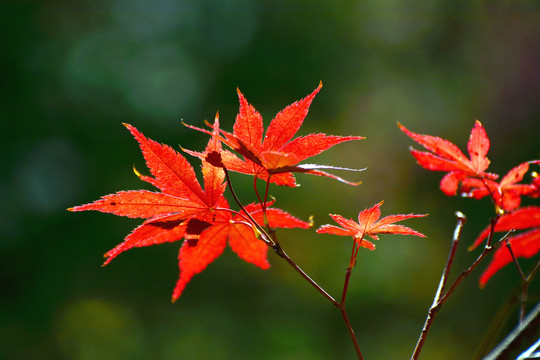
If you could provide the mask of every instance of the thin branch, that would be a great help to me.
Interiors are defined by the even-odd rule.
[[[336,307],[339,307],[339,303],[319,285],[312,279],[289,257],[278,243],[275,243],[272,248],[276,254],[282,258],[297,272],[310,284],[320,293],[331,303]]]
[[[260,233],[262,236],[262,240],[269,246],[274,246],[275,244],[271,236],[267,233],[265,229],[260,226],[251,215],[246,210],[243,205],[240,201],[235,192],[231,182],[228,170],[223,165],[223,169],[227,180],[227,184],[232,195],[234,199],[241,209],[246,215]]]
[[[505,245],[509,252],[512,258],[514,264],[516,268],[521,279],[522,284],[522,288],[520,294],[519,301],[520,305],[519,310],[519,323],[521,323],[525,317],[526,305],[528,290],[528,286],[529,284],[525,275],[512,249],[512,246],[508,239],[505,239]]]
[[[512,246],[508,239],[505,239],[505,245],[508,250],[509,251],[512,258],[514,264],[517,270],[519,275],[523,282],[526,282],[527,280],[525,275],[512,249]]]
[[[535,266],[531,271],[529,274],[526,279],[527,282],[530,282],[532,279],[540,269],[540,259]]]
[[[282,258],[299,274],[326,299],[335,307],[339,310],[343,318],[357,355],[359,360],[364,360],[361,352],[351,324],[345,310],[344,303],[348,287],[349,279],[351,274],[351,270],[354,265],[351,257],[351,266],[347,269],[347,273],[341,303],[338,303],[333,297],[308,275],[285,253],[278,241],[274,230],[269,225],[266,213],[266,207],[269,190],[270,176],[268,177],[264,197],[264,201],[261,200],[256,184],[256,176],[254,182],[254,188],[255,192],[263,211],[264,221],[267,229],[262,228],[245,209],[236,194],[230,180],[228,170],[223,166],[224,171],[229,189],[235,201],[260,233],[261,233],[262,239],[267,245],[272,247],[273,251]],[[355,260],[358,251],[353,244],[353,255]]]
[[[447,301],[448,297],[450,296],[460,283],[463,280],[479,265],[486,256],[494,250],[494,248],[492,245],[495,226],[500,216],[498,215],[491,219],[491,224],[490,233],[487,242],[483,251],[471,266],[467,269],[461,272],[456,279],[444,296],[440,300],[441,304]],[[512,232],[510,231],[503,236],[499,241],[499,242],[503,241]]]
[[[345,300],[352,268],[350,265],[347,269],[343,292],[341,302],[339,303],[299,267],[285,252],[280,245],[275,237],[275,232],[271,232],[274,242],[273,249],[276,254],[282,258],[297,272],[335,307],[339,310],[343,318],[356,353],[359,360],[363,360],[359,345],[355,335],[351,324],[345,309]],[[355,251],[355,247],[353,244],[353,254]],[[354,261],[350,260],[352,264]],[[356,244],[355,240],[354,244]]]
[[[356,352],[358,359],[362,360],[363,359],[358,342],[355,335],[346,311],[345,306],[346,297],[348,292],[350,278],[352,273],[352,269],[354,268],[356,261],[357,254],[360,247],[360,243],[353,239],[353,246],[351,252],[351,257],[349,265],[346,270],[345,278],[342,293],[341,301],[337,306],[342,316],[348,331],[350,337]]]
[[[461,234],[462,228],[467,218],[460,212],[456,212],[456,216],[458,220],[454,233],[452,244],[444,270],[442,275],[432,304],[429,310],[422,330],[411,358],[411,360],[416,360],[419,356],[424,344],[436,314],[442,304],[441,297],[447,282],[448,277],[455,255]]]
[[[363,360],[363,356],[362,355],[353,329],[349,320],[343,304],[340,308],[340,312],[343,318],[345,323],[348,330],[349,335],[354,346],[357,356],[359,360]]]
[[[525,318],[522,323],[517,326],[505,339],[486,356],[482,360],[497,360],[506,358],[506,355],[520,346],[521,342],[527,338],[533,333],[537,331],[540,326],[540,303],[537,303],[536,305]],[[522,354],[519,358],[526,359],[526,355]]]
[[[263,202],[258,191],[257,184],[257,176],[254,176],[253,186],[254,188],[255,193],[261,207],[263,207]]]

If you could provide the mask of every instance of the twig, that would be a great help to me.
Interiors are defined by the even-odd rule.
[[[227,184],[232,195],[234,199],[241,209],[246,215],[252,223],[255,228],[260,232],[263,241],[269,246],[274,246],[275,244],[271,236],[267,233],[265,229],[260,226],[253,218],[249,212],[247,212],[243,205],[237,196],[232,185],[228,171],[224,165],[222,168],[224,171],[227,180]]]
[[[347,270],[346,278],[343,291],[341,303],[338,303],[333,297],[308,275],[288,256],[279,243],[274,230],[269,226],[266,214],[266,207],[269,188],[270,178],[268,178],[264,196],[264,201],[261,202],[261,198],[258,192],[255,177],[254,186],[255,192],[263,210],[264,221],[267,229],[265,229],[255,221],[251,215],[246,210],[237,196],[231,183],[228,170],[223,166],[229,189],[235,201],[260,233],[264,242],[273,249],[274,252],[283,259],[299,274],[326,299],[335,307],[339,310],[344,320],[347,330],[352,341],[359,360],[364,360],[361,352],[351,324],[346,313],[344,305],[346,295],[353,262],[351,257],[351,264]],[[354,258],[356,258],[355,248],[353,243],[353,250]]]
[[[455,256],[461,233],[462,228],[467,218],[460,212],[456,212],[456,216],[458,220],[454,233],[452,244],[444,270],[442,275],[432,304],[429,310],[422,330],[411,358],[411,360],[416,360],[420,354],[436,314],[442,305],[441,296],[445,288],[450,270]]]
[[[496,215],[491,221],[490,232],[485,246],[483,251],[471,266],[467,269],[461,272],[445,294],[440,301],[442,305],[448,298],[453,292],[460,283],[463,280],[474,270],[489,253],[493,251],[494,247],[492,246],[495,230],[494,230],[500,216],[501,215]],[[508,236],[510,232],[507,232],[499,241],[504,240]]]
[[[519,313],[519,324],[523,321],[525,314],[526,308],[525,310],[526,305],[528,289],[528,283],[527,278],[524,273],[512,249],[512,246],[508,239],[505,239],[505,245],[509,252],[512,258],[514,264],[516,268],[521,279],[522,284],[522,288],[520,294],[519,300],[520,304]]]
[[[520,344],[522,340],[532,333],[536,332],[540,326],[540,303],[537,304],[524,319],[522,323],[517,326],[505,339],[486,356],[482,360],[493,360],[504,359],[508,353],[516,349]],[[517,359],[526,359],[525,354],[523,354]]]
[[[272,248],[276,254],[282,258],[297,272],[332,304],[336,307],[338,307],[339,303],[319,285],[300,268],[285,252],[279,244],[280,243],[275,243]]]

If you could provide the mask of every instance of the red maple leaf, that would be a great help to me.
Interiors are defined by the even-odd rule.
[[[519,207],[521,203],[521,196],[526,196],[537,197],[539,192],[539,187],[533,183],[529,184],[519,184],[529,169],[529,163],[537,163],[540,161],[537,160],[523,163],[513,168],[503,177],[499,183],[489,179],[467,178],[462,181],[460,192],[465,196],[472,197],[476,199],[482,198],[486,196],[491,196],[496,205],[505,211],[511,211]]]
[[[313,99],[322,87],[322,82],[309,96],[288,106],[278,113],[264,133],[262,116],[245,98],[242,93],[238,90],[240,106],[233,129],[233,133],[221,130],[221,140],[236,152],[243,156],[244,160],[229,151],[223,151],[221,155],[224,166],[230,170],[246,174],[250,174],[279,185],[296,186],[296,182],[292,172],[297,172],[329,177],[353,185],[360,184],[350,182],[320,169],[356,170],[323,165],[307,164],[298,164],[303,160],[319,154],[328,149],[340,143],[353,140],[360,140],[365,138],[358,136],[336,136],[319,133],[293,138],[303,123]],[[188,127],[209,133],[208,131],[191,126]]]
[[[192,277],[203,270],[222,253],[228,241],[232,249],[244,260],[265,269],[269,266],[266,257],[267,245],[257,237],[252,219],[262,224],[262,212],[259,206],[254,205],[246,207],[251,216],[231,211],[223,194],[226,184],[223,170],[203,161],[202,166],[204,189],[200,186],[192,167],[184,157],[170,147],[147,138],[134,127],[125,124],[138,142],[152,176],[145,176],[135,172],[143,180],[155,185],[162,192],[153,192],[145,190],[124,191],[104,196],[95,202],[70,208],[70,212],[92,210],[135,218],[146,218],[145,222],[131,232],[120,245],[107,252],[105,265],[122,252],[135,247],[141,247],[186,239],[180,250],[179,259],[180,277],[174,290],[172,298],[176,300]],[[310,224],[297,219],[284,211],[268,208],[265,213],[271,227],[295,227],[308,228]],[[206,147],[205,153],[213,153],[222,151],[218,137],[213,135]],[[217,116],[213,128],[214,135],[219,132],[219,121]]]
[[[198,235],[197,244],[194,246],[188,241],[183,244],[180,250],[179,257],[180,277],[173,292],[172,298],[173,302],[179,297],[192,276],[202,271],[223,252],[228,241],[230,247],[241,259],[254,264],[262,269],[267,269],[269,265],[266,258],[268,246],[257,237],[257,231],[247,219],[244,212],[233,217],[229,212],[222,212],[218,218]],[[279,209],[265,208],[266,216],[270,227],[291,228],[309,228],[312,224],[300,220]],[[259,204],[252,204],[245,207],[251,216],[259,225],[263,225],[263,212]]]
[[[490,263],[486,269],[482,274],[479,280],[480,287],[483,288],[491,277],[502,268],[514,261],[513,254],[515,258],[523,257],[525,258],[529,258],[537,254],[540,250],[540,227],[529,231],[512,236],[507,239],[509,246],[511,246],[512,254],[505,243],[501,243],[495,253]]]
[[[496,179],[498,175],[485,172],[488,167],[490,162],[486,156],[489,149],[490,143],[484,128],[477,119],[472,130],[468,143],[469,160],[458,147],[449,141],[438,137],[414,133],[405,128],[404,126],[398,123],[401,130],[415,141],[423,146],[428,152],[419,151],[413,148],[409,149],[420,165],[428,170],[449,172],[441,179],[440,188],[446,195],[455,195],[459,186],[460,181],[472,176],[479,178]]]
[[[358,222],[345,218],[340,215],[330,215],[341,227],[327,224],[320,227],[316,232],[344,236],[352,236],[359,246],[367,248],[371,250],[375,250],[375,245],[371,242],[365,239],[366,234],[375,240],[379,239],[377,235],[382,233],[387,234],[395,234],[412,235],[426,237],[423,234],[405,226],[393,224],[406,219],[426,216],[427,214],[421,215],[417,214],[395,215],[390,215],[380,219],[381,213],[380,208],[383,203],[382,201],[368,209],[361,211],[358,216]]]

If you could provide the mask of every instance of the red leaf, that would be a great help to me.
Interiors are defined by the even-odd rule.
[[[204,211],[207,207],[203,204],[169,195],[163,193],[159,193],[142,190],[134,191],[121,191],[115,194],[106,195],[93,203],[77,206],[67,210],[74,212],[92,210],[133,218],[150,218],[170,214],[181,214],[187,217]]]
[[[268,246],[256,236],[256,232],[248,221],[245,215],[236,215],[231,220],[230,213],[225,213],[223,217],[216,219],[214,224],[201,232],[196,245],[193,249],[184,243],[179,255],[180,277],[174,290],[172,300],[176,301],[191,278],[201,271],[221,254],[228,240],[230,247],[240,258],[257,266],[264,270],[270,267],[266,257]],[[266,212],[270,227],[292,228],[294,227],[307,228],[310,224],[300,220],[281,210],[269,208]],[[260,205],[251,205],[244,207],[259,225],[263,226],[263,216]]]
[[[377,234],[382,233],[391,234],[389,233],[426,237],[423,234],[402,225],[393,224],[406,219],[427,216],[425,215],[412,214],[402,215],[393,215],[387,216],[379,220],[381,215],[380,208],[383,202],[380,202],[372,207],[364,210],[359,213],[358,222],[347,219],[340,215],[330,215],[342,228],[331,225],[324,225],[317,230],[317,233],[324,233],[345,236],[351,236],[357,241],[359,245],[374,250],[376,246],[365,239],[366,234],[375,240],[379,240]]]
[[[490,162],[486,157],[490,146],[490,143],[484,128],[478,120],[476,120],[474,128],[472,129],[468,144],[468,150],[471,160],[472,169],[476,174],[480,174],[484,172],[488,167]]]
[[[203,202],[207,200],[205,195],[198,182],[193,169],[191,165],[184,157],[167,145],[160,144],[146,137],[134,127],[128,124],[124,124],[133,135],[139,143],[142,152],[146,161],[147,166],[154,177],[154,178],[144,177],[163,192],[193,200],[199,200]]]
[[[494,230],[496,232],[506,232],[512,230],[521,230],[540,226],[540,206],[532,206],[520,208],[510,213],[507,213],[499,217]],[[475,241],[469,248],[469,251],[477,247],[483,240],[487,238],[490,232],[490,226],[484,229]]]
[[[228,225],[222,224],[212,226],[201,233],[196,246],[191,246],[188,242],[184,242],[179,253],[179,260],[180,276],[173,291],[172,300],[173,302],[177,300],[183,291],[185,287],[194,275],[202,271],[212,262],[223,253],[226,246],[227,233],[223,230]]]
[[[507,239],[511,246],[513,254],[517,258],[522,257],[529,258],[537,254],[540,250],[540,227],[511,237]],[[509,250],[505,244],[501,243],[499,247],[496,251],[491,262],[481,276],[479,280],[480,287],[483,288],[487,282],[495,273],[508,264],[514,261]]]
[[[502,209],[506,211],[511,211],[519,207],[521,203],[521,196],[529,196],[534,197],[537,190],[533,180],[533,184],[519,184],[529,169],[529,163],[535,163],[535,161],[523,163],[513,168],[501,179],[500,183],[487,179],[482,180],[473,178],[468,178],[462,181],[462,186],[461,191],[463,195],[472,197],[479,199],[485,196],[491,196],[496,204]]]
[[[105,254],[106,260],[103,266],[107,265],[110,261],[122,252],[130,249],[134,247],[141,247],[164,243],[165,242],[174,242],[183,238],[187,227],[187,222],[156,220],[148,220],[131,232],[120,245],[109,251]]]
[[[290,173],[297,172],[333,178],[354,185],[359,183],[349,182],[321,170],[332,167],[315,165],[305,166],[298,165],[300,161],[316,155],[342,142],[364,139],[359,136],[335,136],[323,134],[313,134],[293,139],[302,124],[305,117],[314,98],[321,88],[321,84],[307,97],[288,106],[277,114],[270,124],[263,139],[262,135],[264,131],[262,117],[253,106],[248,103],[242,93],[238,90],[240,107],[232,133],[221,130],[221,140],[245,159],[241,159],[227,151],[221,159],[228,170],[254,175],[279,185],[296,186],[295,178]],[[208,131],[191,126],[188,127],[208,133]]]
[[[131,125],[125,125],[138,141],[153,178],[136,173],[143,180],[149,182],[159,188],[162,192],[153,192],[145,190],[122,191],[115,194],[107,195],[92,203],[71,208],[70,211],[81,211],[92,210],[135,218],[147,218],[145,222],[130,233],[122,243],[106,253],[105,265],[121,253],[132,248],[177,241],[185,239],[179,254],[180,276],[173,293],[173,301],[177,299],[192,277],[203,270],[223,252],[228,240],[232,249],[242,259],[264,269],[269,267],[266,257],[268,246],[258,238],[248,217],[244,214],[238,214],[233,217],[223,193],[225,189],[225,175],[223,169],[217,165],[224,154],[219,137],[219,120],[216,114],[211,137],[203,153],[187,152],[203,159],[202,167],[204,190],[200,185],[192,167],[183,156],[166,145],[160,144],[146,137]],[[268,208],[266,212],[270,226],[288,228],[292,227],[307,228],[310,224],[302,221],[281,210]],[[262,227],[263,221],[261,206],[250,205],[246,209]],[[212,163],[204,161],[208,158]]]
[[[460,181],[469,176],[491,179],[496,179],[497,175],[484,172],[488,169],[490,162],[486,156],[490,145],[489,140],[481,123],[477,120],[472,130],[468,143],[468,150],[470,159],[465,156],[457,146],[447,140],[434,136],[418,134],[410,131],[402,125],[397,123],[401,130],[415,141],[424,147],[428,152],[423,152],[411,148],[411,153],[416,159],[419,165],[429,170],[450,172],[441,182],[440,187],[443,192],[448,195],[455,195],[459,186]]]

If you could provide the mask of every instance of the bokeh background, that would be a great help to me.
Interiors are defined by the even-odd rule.
[[[437,189],[441,175],[418,168],[407,149],[413,143],[395,126],[398,120],[413,131],[443,136],[464,149],[475,119],[481,119],[491,140],[492,171],[503,174],[518,163],[540,157],[540,1],[365,0],[360,1],[176,1],[170,0],[60,1],[4,1],[0,6],[2,34],[1,76],[0,211],[0,359],[355,359],[354,353],[339,313],[276,256],[269,254],[272,267],[265,272],[240,260],[229,250],[193,280],[175,305],[168,301],[178,275],[177,258],[179,242],[130,251],[101,269],[102,255],[141,222],[98,213],[68,213],[65,208],[94,200],[102,195],[120,190],[149,188],[132,173],[133,164],[142,171],[145,166],[137,145],[121,123],[130,122],[154,140],[201,151],[207,138],[182,126],[181,121],[200,126],[219,110],[223,127],[230,130],[238,108],[236,86],[269,122],[278,110],[310,93],[322,79],[324,84],[300,133],[321,132],[368,137],[364,141],[340,145],[314,159],[320,163],[368,169],[361,174],[341,174],[364,183],[356,188],[326,179],[299,175],[300,189],[272,188],[278,206],[305,220],[313,214],[316,226],[329,222],[328,212],[353,217],[362,209],[384,199],[383,213],[430,213],[429,218],[408,220],[408,225],[428,235],[427,239],[382,235],[375,252],[363,251],[354,270],[347,307],[366,359],[404,359],[410,357],[445,261],[455,223],[453,212],[461,209],[468,217],[453,275],[468,266],[478,255],[465,250],[494,212],[489,202],[446,197]],[[484,264],[466,280],[439,314],[422,356],[426,359],[472,358],[498,309],[518,283],[515,269],[507,266],[480,291],[477,282]],[[351,248],[349,239],[289,229],[279,233],[284,248],[313,278],[338,297]],[[251,202],[250,179],[236,173],[233,180],[242,199]],[[539,288],[533,284],[532,298]],[[533,264],[524,260],[525,270]]]

